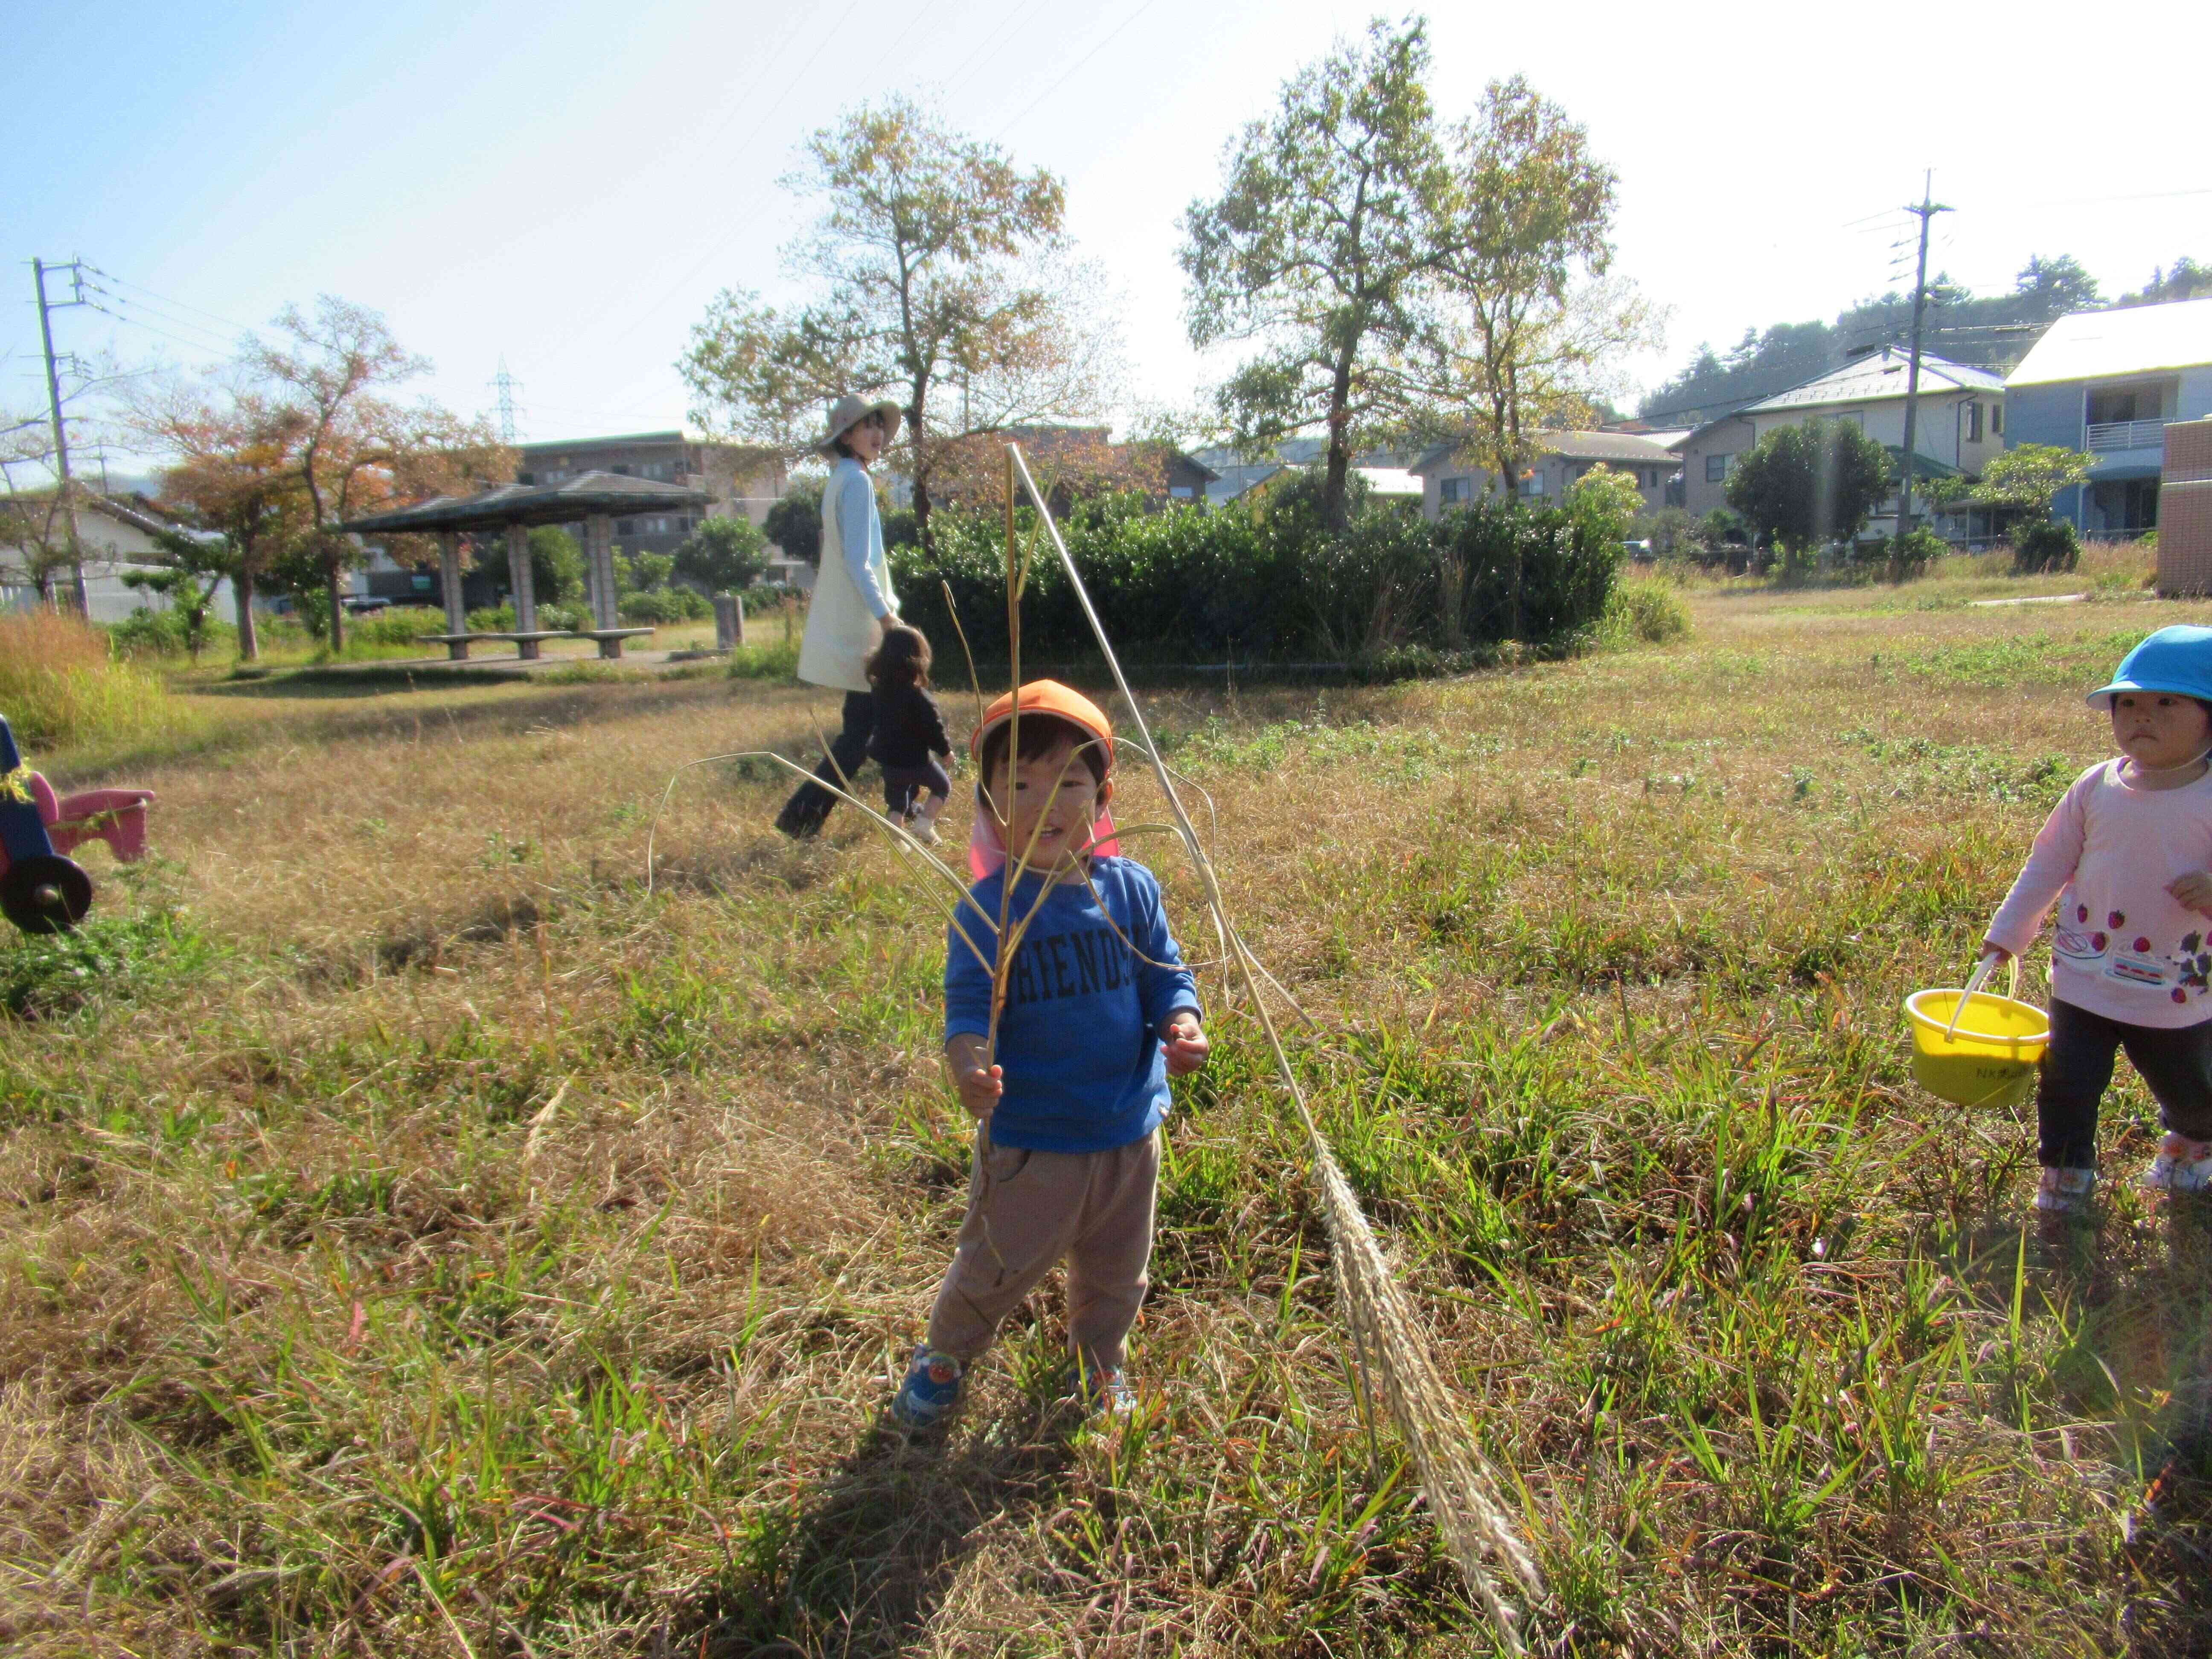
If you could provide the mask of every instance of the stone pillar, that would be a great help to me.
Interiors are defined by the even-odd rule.
[[[596,629],[611,629],[619,627],[611,543],[612,520],[609,514],[597,514],[588,516],[585,523],[585,552],[588,596]]]
[[[449,532],[439,534],[441,585],[448,635],[459,636],[466,633],[465,609],[464,604],[458,534]],[[449,655],[452,660],[465,660],[470,646],[465,638],[455,638],[448,641]]]
[[[507,556],[516,631],[524,635],[538,631],[532,568],[529,556],[527,529],[520,523],[510,523],[507,527]],[[517,642],[520,657],[535,659],[539,656],[539,641],[525,639]]]
[[[718,651],[726,653],[745,644],[745,617],[742,599],[732,593],[724,592],[713,595],[716,622]]]

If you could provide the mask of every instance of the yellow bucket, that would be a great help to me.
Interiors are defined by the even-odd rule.
[[[1984,975],[1978,972],[1966,990],[1942,988],[1920,990],[1907,998],[1904,1006],[1913,1038],[1912,1074],[1922,1087],[1941,1098],[1966,1107],[2014,1108],[2027,1097],[2048,1042],[2051,1024],[2046,1011],[2011,998],[1975,989]],[[2014,964],[2013,989],[2017,990],[2017,964]]]

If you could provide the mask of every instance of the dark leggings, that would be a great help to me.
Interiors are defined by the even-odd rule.
[[[2100,1102],[2112,1079],[2117,1051],[2123,1048],[2160,1108],[2166,1129],[2195,1140],[2212,1139],[2212,1020],[2182,1028],[2157,1028],[2124,1024],[2056,999],[2051,1004],[2051,1035],[2041,1072],[2039,1091],[2039,1162],[2046,1167],[2095,1168],[2096,1128]]]
[[[852,793],[853,778],[865,760],[875,723],[875,704],[872,692],[848,692],[842,705],[841,731],[829,741],[827,757],[815,769],[812,779],[801,784],[781,811],[775,827],[787,835],[803,838],[818,834],[838,797],[823,784],[836,785]]]
[[[914,799],[917,790],[942,799],[949,798],[951,783],[944,766],[933,756],[926,756],[921,763],[910,766],[884,765],[882,769],[885,803],[890,812],[896,814],[910,811],[919,804]]]

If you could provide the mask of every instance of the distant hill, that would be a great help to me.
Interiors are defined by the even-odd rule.
[[[1833,369],[1865,351],[1910,343],[1911,294],[1892,292],[1846,308],[1832,324],[1817,320],[1747,330],[1736,345],[1722,354],[1704,344],[1688,368],[1652,390],[1639,404],[1639,416],[1673,426],[1693,425]],[[2071,257],[2030,259],[2010,293],[1978,297],[1943,275],[1932,280],[1923,325],[1923,348],[1954,362],[2002,374],[2018,363],[2051,321],[2066,313],[2106,306],[2095,279]],[[2117,306],[2148,305],[2212,293],[2212,268],[2184,258],[2170,270],[2155,270],[2144,289],[2109,303]]]

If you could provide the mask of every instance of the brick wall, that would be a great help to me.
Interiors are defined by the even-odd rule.
[[[2157,588],[2162,597],[2212,595],[2212,418],[2169,423],[2164,430],[2165,447],[2159,503]]]

